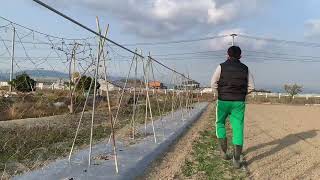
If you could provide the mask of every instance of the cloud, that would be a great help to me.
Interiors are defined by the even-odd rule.
[[[104,13],[118,19],[121,23],[126,31],[133,32],[143,37],[165,37],[184,34],[192,31],[210,29],[217,26],[232,22],[246,14],[256,10],[258,0],[67,0],[47,0],[53,3],[64,4],[75,4],[83,8],[89,9],[95,12]]]
[[[241,47],[242,49],[259,50],[267,46],[267,42],[263,40],[251,40],[235,36],[235,45],[237,45]],[[224,50],[228,48],[228,47],[232,45],[232,37],[230,36],[226,36],[226,37],[210,40],[208,46],[210,49],[211,50]],[[236,28],[234,29],[228,29],[221,31],[218,35],[224,36],[222,35],[228,35],[235,34],[244,35],[248,34],[244,29],[240,28]]]
[[[310,38],[320,38],[320,19],[315,19],[313,20],[309,20],[305,23],[306,31],[305,33],[305,37]]]

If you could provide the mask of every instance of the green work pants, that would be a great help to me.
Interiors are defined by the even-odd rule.
[[[243,146],[244,127],[244,123],[245,107],[246,106],[244,101],[223,101],[219,100],[217,101],[216,112],[216,134],[217,138],[222,139],[226,138],[226,132],[225,123],[228,116],[230,117],[230,121],[232,130],[232,141],[234,145],[239,145]]]

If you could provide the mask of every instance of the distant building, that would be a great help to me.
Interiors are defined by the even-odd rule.
[[[62,79],[57,80],[56,82],[52,83],[52,89],[63,90],[65,89],[65,81]]]
[[[0,87],[8,87],[9,85],[9,83],[5,81],[1,81],[3,82],[0,82]]]
[[[61,90],[65,89],[65,83],[64,85],[65,80],[60,78],[61,79],[55,78],[35,78],[36,84],[36,88],[39,89],[43,90],[44,89],[49,89],[53,90],[56,89]]]
[[[98,79],[98,81],[100,85],[100,91],[104,91],[106,92],[107,90],[112,91],[116,91],[122,89],[122,88],[114,83],[107,81],[106,81],[102,79]]]
[[[148,83],[149,88],[154,89],[165,89],[166,88],[162,82],[158,81],[153,81]]]
[[[39,82],[38,80],[36,83],[36,89],[42,89],[40,90],[47,89],[52,89],[52,82],[42,81]]]
[[[38,83],[37,81],[36,86],[36,88],[38,89],[42,89],[40,90],[44,89],[44,83]]]
[[[184,81],[181,86],[177,87],[180,89],[190,89],[188,90],[193,89],[199,89],[200,87],[200,83],[196,82],[198,81],[190,80],[186,80],[188,81]]]
[[[202,87],[201,93],[212,93],[213,91],[214,90],[210,87],[204,87],[203,89]]]

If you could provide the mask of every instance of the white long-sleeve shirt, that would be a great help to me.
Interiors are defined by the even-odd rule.
[[[213,92],[218,92],[218,82],[220,78],[221,72],[221,66],[219,65],[216,69],[212,77],[211,84],[211,86],[213,90]],[[254,80],[252,75],[249,70],[248,75],[248,93],[251,93],[254,89]]]

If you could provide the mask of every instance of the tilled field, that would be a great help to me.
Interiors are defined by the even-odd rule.
[[[259,105],[249,104],[247,107],[245,125],[245,145],[244,150],[245,158],[247,162],[248,178],[239,178],[242,179],[270,179],[274,180],[281,179],[320,179],[320,121],[320,107],[314,106],[267,105]],[[199,141],[199,132],[204,130],[214,123],[214,118],[209,118],[209,113],[214,110],[208,107],[208,110],[199,121],[195,123],[188,133],[180,139],[170,152],[166,154],[162,160],[152,167],[144,179],[207,179],[204,176],[198,173],[194,176],[187,178],[183,175],[182,167],[186,158],[191,156],[193,144]],[[232,179],[230,175],[224,179]],[[228,170],[224,174],[228,174]]]
[[[312,106],[299,106],[277,105],[248,105],[246,117],[246,124],[245,137],[246,141],[245,146],[245,156],[248,163],[248,167],[251,179],[320,179],[320,148],[320,107]]]

